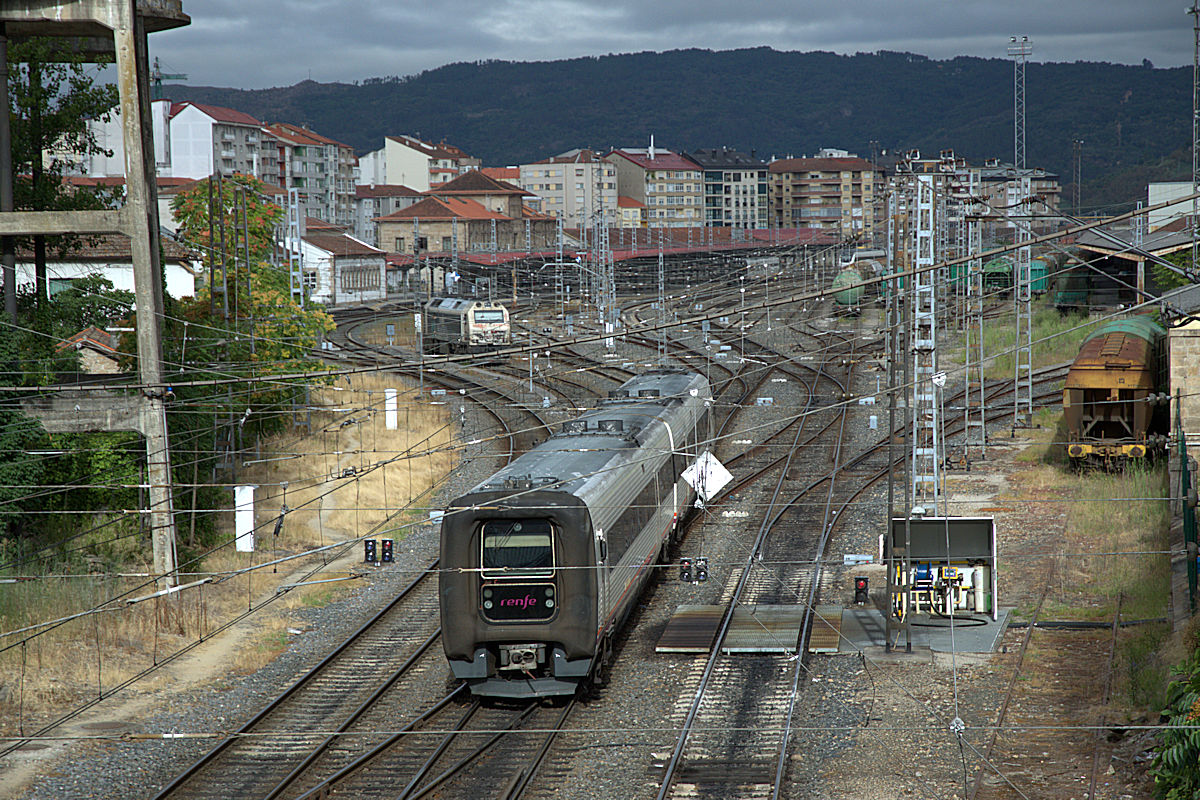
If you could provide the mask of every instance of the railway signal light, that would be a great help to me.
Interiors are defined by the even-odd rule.
[[[708,559],[705,557],[700,557],[695,560],[695,582],[699,583],[707,581],[708,577]]]
[[[692,561],[690,558],[680,558],[680,570],[679,577],[681,581],[689,583],[693,582]]]
[[[859,605],[865,604],[869,598],[869,584],[867,576],[856,576],[854,579],[854,602]]]
[[[394,540],[389,538],[385,538],[381,540],[381,563],[393,563],[394,559],[393,551],[394,547]]]
[[[373,564],[378,562],[377,553],[377,541],[373,539],[364,539],[364,562]]]

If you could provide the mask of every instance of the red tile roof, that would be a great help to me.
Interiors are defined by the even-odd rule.
[[[306,242],[335,256],[347,257],[362,256],[382,256],[386,253],[382,250],[378,249],[333,228],[312,228],[301,238]]]
[[[215,120],[220,122],[249,125],[263,127],[263,123],[246,113],[228,108],[185,101],[186,102],[172,104],[169,116],[172,118],[189,105],[204,113]]]
[[[480,194],[485,195],[510,194],[530,195],[533,194],[507,182],[490,177],[479,170],[472,170],[451,180],[431,188],[427,194],[435,194],[439,196],[450,195]]]
[[[120,263],[132,261],[131,250],[129,237],[119,234],[87,234],[79,236],[72,248],[64,253],[55,248],[48,248],[48,259],[53,262],[91,261]],[[161,240],[161,258],[174,262],[187,262],[192,259],[188,248],[165,236]],[[33,258],[32,246],[21,244],[17,248],[17,258],[28,261]]]
[[[478,170],[488,177],[501,181],[519,180],[520,176],[520,167],[484,167]]]
[[[618,207],[623,208],[646,208],[645,204],[631,197],[622,195],[618,197]]]
[[[436,144],[429,143],[411,136],[388,136],[387,138],[422,152],[433,158],[442,159],[450,159],[469,158],[468,153],[455,146],[443,142]]]
[[[117,337],[95,326],[89,326],[54,347],[59,351],[72,347],[88,346],[108,355],[115,356],[116,352]]]
[[[810,171],[830,172],[851,171],[870,171],[877,168],[865,159],[854,157],[848,158],[795,158],[783,159],[772,162],[768,165],[769,172],[776,173]]]
[[[669,150],[655,148],[655,156],[652,160],[642,147],[638,149],[644,152],[616,149],[607,156],[621,156],[644,169],[661,170],[676,170],[699,171],[701,167],[687,158]]]
[[[307,139],[309,143],[323,145],[334,145],[341,148],[350,149],[350,146],[343,143],[320,134],[305,127],[289,123],[274,123],[267,127],[278,136],[278,131],[285,131],[291,135]]]
[[[374,184],[372,185],[360,185],[356,187],[356,197],[362,199],[380,197],[408,197],[419,196],[423,193],[404,185],[394,184]]]
[[[469,199],[453,197],[435,197],[431,196],[409,207],[375,219],[380,222],[387,221],[410,220],[415,218],[436,221],[455,219],[485,219],[507,220],[506,216],[489,210],[479,203]]]

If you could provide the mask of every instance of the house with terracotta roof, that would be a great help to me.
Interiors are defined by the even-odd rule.
[[[647,148],[618,148],[606,155],[605,159],[616,167],[618,194],[632,198],[645,204],[645,219],[648,227],[700,227],[704,222],[702,172],[700,166],[685,156],[663,148],[656,148],[652,140]]]
[[[250,115],[233,109],[189,102],[171,104],[169,120],[170,124],[169,137],[172,171],[177,177],[205,178],[219,170],[225,175],[241,173],[278,183],[277,179],[266,166],[267,161],[277,162],[277,146],[264,130],[264,124]]]
[[[386,216],[423,200],[423,194],[405,185],[358,185],[355,190],[354,235],[359,239],[373,246],[380,247],[386,251],[399,252],[397,248],[391,247],[391,243],[380,243],[375,218]]]
[[[556,240],[556,224],[552,218],[538,213],[524,205],[525,191],[511,184],[491,178],[478,171],[472,171],[425,193],[424,199],[408,207],[376,219],[379,242],[387,244],[390,252],[416,256],[428,252],[480,252],[543,249]]]
[[[481,160],[444,141],[434,144],[409,135],[385,136],[384,146],[359,158],[359,170],[357,181],[359,185],[400,184],[422,191],[438,186],[468,171],[478,169],[481,165]]]
[[[301,236],[302,266],[306,291],[309,299],[332,307],[358,304],[386,299],[387,293],[386,261],[384,252],[359,240],[337,226],[310,217],[305,220],[304,230]]]
[[[88,374],[116,374],[120,373],[118,346],[118,337],[95,326],[89,326],[55,346],[56,351],[74,350],[78,353],[80,370]]]
[[[120,234],[81,235],[70,251],[62,252],[55,248],[47,248],[47,293],[51,296],[69,287],[76,280],[95,274],[105,277],[119,290],[135,292],[130,242],[129,238]],[[164,237],[160,253],[164,277],[164,290],[174,298],[194,296],[201,273],[200,263],[192,253],[181,245]],[[18,287],[31,289],[35,282],[34,262],[32,249],[19,247],[17,252],[16,279]]]
[[[618,228],[641,228],[646,227],[646,221],[644,216],[645,204],[631,197],[620,195],[618,199],[619,223]]]
[[[541,198],[541,208],[547,214],[562,219],[565,227],[578,227],[592,224],[601,217],[608,226],[615,224],[617,217],[617,167],[592,150],[576,148],[541,161],[520,165],[519,185]]]
[[[879,207],[885,188],[885,172],[870,162],[845,151],[826,149],[818,153],[817,157],[791,158],[775,160],[768,165],[770,176],[769,192],[770,218],[774,227],[810,227],[838,231],[842,238],[861,236],[868,238],[883,221],[885,210]]]

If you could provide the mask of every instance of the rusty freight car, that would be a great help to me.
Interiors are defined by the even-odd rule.
[[[1104,323],[1086,339],[1067,376],[1063,391],[1063,408],[1068,436],[1067,451],[1072,464],[1121,467],[1133,460],[1142,460],[1164,448],[1169,420],[1164,348],[1165,330],[1148,316],[1135,316]]]

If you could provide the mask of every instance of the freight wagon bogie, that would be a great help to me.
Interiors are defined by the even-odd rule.
[[[711,393],[703,377],[692,373],[661,371],[635,377],[605,401],[450,505],[442,524],[440,595],[444,647],[453,674],[478,695],[517,698],[572,694],[589,680],[602,681],[614,638],[630,614],[683,513],[689,509],[695,494],[679,476],[708,436]]]

